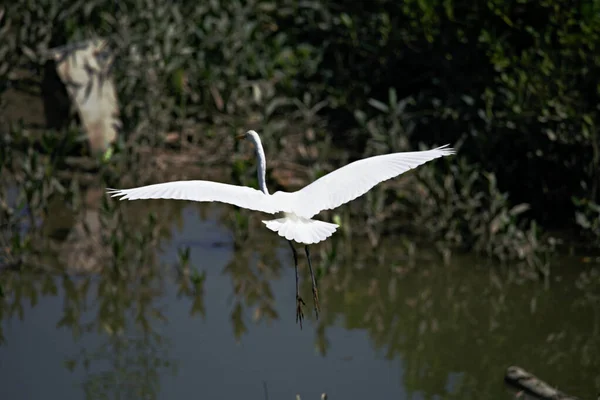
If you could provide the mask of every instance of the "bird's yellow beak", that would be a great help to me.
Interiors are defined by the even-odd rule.
[[[244,134],[236,135],[235,138],[236,140],[240,140],[245,139],[246,135],[245,132]]]

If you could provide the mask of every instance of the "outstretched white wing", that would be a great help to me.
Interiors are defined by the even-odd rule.
[[[273,214],[282,211],[274,201],[273,197],[253,188],[200,180],[190,180],[188,181],[176,181],[120,190],[118,189],[107,189],[108,193],[113,197],[118,197],[122,200],[151,199],[169,199],[188,200],[202,202],[221,202],[252,210]]]
[[[123,200],[150,199],[174,199],[204,202],[222,202],[240,207],[272,214],[280,212],[290,212],[302,217],[309,218],[324,210],[333,209],[362,195],[379,183],[392,178],[420,165],[437,158],[454,154],[454,150],[447,145],[434,149],[425,151],[396,153],[371,157],[356,161],[326,175],[298,191],[291,193],[279,192],[269,195],[253,188],[199,180],[169,182],[122,190],[116,189],[108,189],[108,193]]]
[[[371,157],[353,162],[322,177],[298,191],[291,193],[284,193],[278,192],[273,195],[279,203],[288,202],[292,212],[302,217],[309,218],[324,210],[333,209],[352,200],[364,194],[379,183],[397,176],[411,169],[437,158],[454,154],[454,150],[446,145],[435,149],[424,151],[395,153]]]

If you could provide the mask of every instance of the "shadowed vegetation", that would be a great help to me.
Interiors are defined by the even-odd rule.
[[[335,1],[311,3],[293,1],[171,2],[133,0],[124,2],[103,1],[79,2],[64,10],[49,0],[30,5],[19,1],[5,8],[2,54],[8,54],[0,69],[9,91],[25,87],[31,79],[43,88],[53,79],[45,49],[99,35],[108,38],[117,59],[114,69],[123,122],[120,148],[136,154],[143,144],[155,149],[167,145],[204,147],[211,138],[225,144],[232,133],[255,126],[265,137],[266,151],[274,156],[269,179],[290,189],[355,158],[450,143],[460,150],[454,160],[437,163],[402,180],[385,185],[349,209],[376,222],[382,218],[416,216],[419,223],[389,230],[409,228],[448,247],[471,250],[503,260],[521,259],[537,267],[545,265],[544,256],[557,243],[546,232],[552,231],[567,243],[582,243],[594,247],[598,242],[598,139],[595,128],[598,94],[593,78],[598,73],[598,5],[594,2],[516,2],[490,1],[476,5],[460,1],[340,3]],[[282,160],[293,161],[299,168],[283,171]],[[228,163],[230,150],[222,149],[218,163]],[[435,197],[436,186],[457,194]],[[46,102],[46,113],[58,112],[56,102]],[[382,230],[381,224],[372,223],[367,229]],[[233,167],[245,172],[247,163]]]

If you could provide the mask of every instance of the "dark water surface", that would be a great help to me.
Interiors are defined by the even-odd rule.
[[[507,399],[515,396],[503,385],[503,374],[508,365],[519,365],[570,394],[591,399],[600,388],[600,315],[597,299],[589,293],[581,274],[584,269],[574,261],[557,261],[547,284],[520,278],[517,267],[508,273],[469,258],[454,257],[448,266],[432,255],[409,261],[397,238],[387,238],[374,252],[358,238],[349,238],[339,231],[329,243],[313,246],[314,260],[322,275],[319,281],[322,316],[315,322],[304,253],[300,252],[302,291],[307,304],[304,330],[295,323],[294,273],[291,255],[285,241],[260,225],[261,215],[253,213],[232,214],[232,207],[192,205],[182,202],[128,202],[127,219],[118,222],[132,227],[120,240],[148,255],[148,259],[131,257],[125,275],[115,276],[116,267],[107,260],[100,272],[77,271],[66,275],[23,271],[5,273],[1,324],[4,341],[0,348],[0,399],[135,399],[146,398],[171,399],[265,399],[265,386],[270,399],[319,399],[323,391],[332,399]],[[167,228],[160,247],[147,248],[134,232],[151,209]],[[78,255],[79,264],[92,263],[98,252],[92,247],[67,247],[54,262]],[[86,220],[92,229],[79,235],[101,235],[92,227],[98,224],[98,212],[73,217]],[[189,269],[176,268],[179,250],[189,247]],[[68,218],[55,212],[52,233]]]

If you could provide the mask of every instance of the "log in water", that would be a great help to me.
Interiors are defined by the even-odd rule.
[[[541,399],[548,400],[581,400],[576,397],[568,395],[554,388],[547,383],[538,378],[532,374],[517,366],[512,366],[507,369],[505,376],[505,382],[516,388],[524,391]]]

